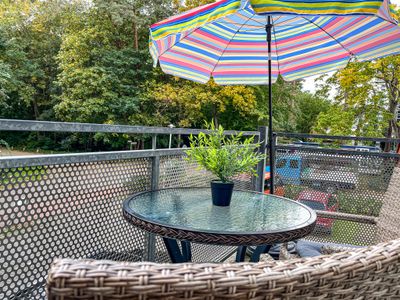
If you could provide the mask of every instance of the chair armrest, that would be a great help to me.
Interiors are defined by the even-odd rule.
[[[397,279],[400,273],[400,240],[395,240],[388,243],[352,251],[305,259],[258,263],[222,264],[174,264],[136,263],[63,259],[55,261],[49,273],[47,285],[48,300],[93,299],[179,299],[236,299],[269,298],[303,299],[305,298],[332,299],[344,294],[350,298],[376,297],[381,299],[391,295],[397,295],[400,291],[400,283]]]
[[[350,221],[360,223],[376,225],[377,221],[376,217],[360,215],[351,214],[345,213],[333,212],[323,211],[317,210],[316,212],[318,217],[328,218],[332,219]]]

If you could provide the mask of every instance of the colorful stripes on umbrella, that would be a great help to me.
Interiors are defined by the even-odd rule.
[[[213,21],[236,12],[240,8],[241,2],[240,0],[221,0],[186,12],[180,15],[173,17],[152,25],[151,30],[153,39],[160,39],[168,35],[174,34],[196,28],[200,27],[205,24]]]
[[[248,1],[221,0],[155,24],[151,27],[150,48],[155,63],[159,62],[164,72],[184,78],[204,83],[212,76],[218,84],[228,85],[239,84],[268,84],[267,62],[268,58],[265,27],[266,15],[256,14]],[[272,74],[274,83],[279,73],[286,80],[294,80],[339,69],[345,67],[350,59],[369,60],[389,55],[400,53],[400,29],[390,16],[389,6],[387,2],[353,0],[348,3],[369,3],[368,7],[376,7],[375,14],[347,13],[343,15],[301,14],[273,13],[272,58]],[[303,13],[312,3],[324,3],[325,9],[331,1],[271,1],[251,0],[252,3],[270,2],[295,4],[303,3]],[[197,24],[195,27],[187,24]]]
[[[253,8],[256,14],[267,14],[276,13],[280,14],[284,13],[295,14],[310,14],[333,15],[365,14],[369,14],[373,15],[377,13],[381,6],[383,1],[381,0],[347,0],[343,1],[337,0],[323,0],[318,1],[296,0],[250,0],[252,8]]]

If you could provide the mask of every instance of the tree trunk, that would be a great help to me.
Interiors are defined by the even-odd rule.
[[[389,104],[389,111],[391,115],[391,119],[389,120],[388,129],[386,134],[386,138],[400,138],[400,130],[397,120],[399,108],[399,102],[400,94],[398,89],[399,83],[398,78],[394,77],[388,79],[384,77],[385,85],[388,90]],[[389,152],[392,146],[391,143],[386,143],[384,151]]]
[[[389,122],[389,124],[388,129],[386,134],[386,138],[391,138],[392,136],[392,127],[390,123],[392,122]],[[384,151],[385,152],[390,152],[391,148],[391,143],[386,142],[385,144]]]
[[[39,111],[38,104],[36,100],[37,99],[33,99],[32,105],[34,113],[35,119],[36,120],[38,120],[40,114]]]
[[[139,49],[139,43],[138,30],[136,22],[134,20],[133,25],[134,41],[134,48],[137,52]]]
[[[213,121],[216,128],[218,128],[219,125],[217,113],[217,109],[215,104],[213,104]]]
[[[139,49],[139,40],[137,26],[135,26],[135,50],[138,51]]]
[[[399,109],[399,101],[400,93],[398,89],[399,83],[399,82],[398,78],[394,77],[392,81],[392,83],[390,91],[390,113],[391,111],[393,117],[391,121],[392,129],[392,133],[394,136],[394,138],[400,138],[399,133],[400,135],[400,129],[398,125],[398,119],[397,121]]]

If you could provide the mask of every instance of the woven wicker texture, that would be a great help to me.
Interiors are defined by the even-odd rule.
[[[171,264],[165,265],[150,263],[121,263],[106,261],[69,260],[57,260],[52,267],[48,279],[48,299],[64,300],[73,299],[371,299],[400,298],[400,239],[391,242],[351,252],[346,252],[309,259],[297,259],[289,261],[277,262],[230,264]]]

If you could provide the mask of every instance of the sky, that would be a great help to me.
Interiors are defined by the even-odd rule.
[[[314,80],[320,76],[319,74],[318,76],[314,76],[306,78],[305,77],[305,81],[303,84],[303,88],[304,90],[312,92],[312,93],[315,92],[315,88],[316,86]],[[400,6],[400,0],[392,0],[390,1],[392,4],[396,4],[398,6]],[[331,74],[333,73],[329,73],[327,74]]]

